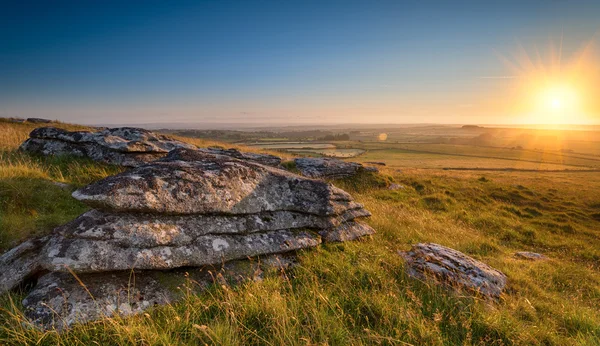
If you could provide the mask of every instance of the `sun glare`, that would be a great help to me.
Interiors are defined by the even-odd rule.
[[[562,49],[555,49],[551,45],[548,56],[543,60],[538,52],[531,54],[537,58],[533,58],[522,47],[513,60],[505,59],[513,73],[516,84],[511,97],[513,101],[514,108],[512,112],[520,116],[519,122],[537,124],[571,124],[597,122],[600,111],[600,106],[595,93],[600,84],[600,70],[597,64],[597,54],[595,54],[593,44],[590,43],[569,59],[564,59]]]
[[[567,84],[557,84],[539,88],[537,99],[535,106],[531,113],[537,123],[550,123],[554,124],[561,123],[569,123],[575,117],[583,113],[580,106],[578,92],[577,88]]]

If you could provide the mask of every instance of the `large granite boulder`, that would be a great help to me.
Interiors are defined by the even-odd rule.
[[[69,131],[52,127],[35,128],[30,134],[30,138],[21,145],[20,149],[29,152],[45,155],[72,155],[91,158],[96,161],[130,167],[134,167],[163,157],[170,151],[177,148],[195,148],[195,146],[143,129],[127,127],[105,129],[97,132],[81,131]]]
[[[500,296],[506,284],[507,280],[506,275],[499,271],[456,250],[433,243],[420,243],[413,246],[410,251],[399,253],[406,260],[408,274],[419,279],[424,279],[428,278],[433,279],[451,288],[460,288],[469,290],[475,292],[484,296],[496,298]]]
[[[102,313],[92,309],[89,300],[71,276],[75,275],[87,285],[84,278],[89,278],[92,292],[100,295],[104,301],[119,301],[109,294],[124,284],[128,272],[143,271],[144,279],[136,281],[134,291],[160,305],[177,296],[154,279],[160,273],[170,273],[187,268],[201,268],[243,259],[281,254],[316,246],[322,242],[348,241],[374,232],[373,228],[356,220],[371,215],[347,193],[326,182],[304,178],[276,168],[198,150],[176,149],[161,159],[104,179],[75,191],[73,196],[94,208],[68,223],[56,228],[50,236],[24,243],[0,257],[0,294],[37,278],[37,284],[24,302],[29,318],[46,327],[56,325],[55,321],[87,321],[118,310],[132,313],[142,311],[154,303],[137,302],[135,307],[112,306]]]
[[[306,157],[304,158],[298,158],[294,159],[296,167],[300,172],[304,176],[312,178],[323,178],[334,179],[350,177],[362,171],[378,172],[377,167],[366,167],[359,163],[353,162],[348,162],[333,158],[312,158]]]

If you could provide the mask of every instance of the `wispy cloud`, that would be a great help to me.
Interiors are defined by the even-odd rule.
[[[521,78],[518,76],[514,76],[509,75],[505,76],[481,76],[478,78],[483,79],[514,79]]]

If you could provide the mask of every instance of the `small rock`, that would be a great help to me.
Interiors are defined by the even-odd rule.
[[[405,186],[399,184],[393,183],[388,187],[388,190],[394,190],[405,189]]]
[[[73,187],[70,184],[61,182],[53,181],[52,184],[64,190],[69,190]]]
[[[520,259],[535,260],[543,260],[547,259],[547,257],[541,254],[532,252],[528,252],[524,251],[525,252],[519,252],[515,253],[515,257],[522,258]]]
[[[8,122],[17,123],[21,123],[25,122],[25,119],[16,117],[10,117],[8,118],[0,118],[1,119]]]
[[[400,252],[400,254],[406,261],[407,269],[409,275],[419,279],[431,278],[448,287],[453,288],[461,287],[488,297],[498,298],[504,289],[507,281],[506,275],[499,271],[456,250],[433,243],[420,243],[413,246],[411,250],[407,252]]]
[[[364,163],[370,164],[382,166],[386,166],[386,163],[384,162],[380,162],[368,161],[370,162],[366,162]]]
[[[52,121],[52,120],[41,118],[27,118],[26,121],[32,123],[51,123]]]

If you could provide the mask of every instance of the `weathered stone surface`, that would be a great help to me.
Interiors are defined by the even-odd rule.
[[[324,241],[329,242],[341,242],[353,240],[363,236],[370,235],[375,233],[374,229],[367,225],[359,222],[352,221],[350,222],[345,222],[334,228],[320,231]]]
[[[96,161],[131,167],[139,166],[144,163],[153,161],[164,156],[171,150],[178,148],[196,148],[192,145],[174,140],[166,136],[156,134],[147,130],[127,127],[107,129],[98,132],[78,131],[72,132],[52,127],[34,129],[30,134],[30,138],[21,145],[20,149],[29,152],[47,155],[71,155],[90,158]]]
[[[523,259],[532,260],[534,261],[539,260],[543,260],[547,259],[547,257],[541,254],[532,252],[528,252],[524,251],[525,252],[519,252],[515,253],[515,257],[517,257]]]
[[[128,271],[94,274],[82,274],[75,277],[69,273],[49,273],[39,278],[36,286],[23,301],[25,315],[34,325],[46,329],[50,328],[63,329],[75,323],[87,322],[107,317],[132,315],[141,313],[151,307],[172,303],[181,298],[186,291],[198,292],[216,282],[220,284],[233,284],[248,280],[261,280],[264,271],[286,269],[296,264],[294,256],[272,255],[244,261],[233,261],[217,266],[206,266],[199,268],[190,268],[168,271]]]
[[[242,152],[236,149],[231,148],[229,149],[224,149],[209,147],[198,150],[213,154],[229,156],[238,159],[246,161],[254,162],[265,165],[275,167],[279,167],[281,163],[282,159],[279,157],[274,155],[246,152]]]
[[[405,259],[409,275],[420,279],[431,278],[451,288],[464,288],[478,293],[484,296],[492,297],[496,298],[500,296],[506,284],[507,280],[506,275],[499,271],[456,250],[432,243],[420,243],[413,246],[411,250],[407,252],[401,252],[400,255]]]
[[[69,239],[82,239],[104,241],[109,241],[121,247],[150,248],[160,246],[184,246],[192,244],[199,237],[209,235],[228,235],[245,234],[292,229],[304,229],[327,230],[340,226],[344,223],[358,218],[371,216],[369,212],[361,207],[356,207],[334,217],[330,216],[326,217],[296,212],[280,211],[238,215],[170,215],[113,213],[96,210],[88,211],[72,221],[55,229],[55,233]]]
[[[280,230],[240,235],[206,235],[197,237],[185,245],[167,245],[144,248],[138,247],[122,247],[114,240],[95,240],[78,238],[72,239],[61,237],[51,238],[40,257],[39,264],[43,269],[56,272],[71,270],[77,273],[103,272],[134,269],[154,269],[163,270],[191,266],[195,267],[261,255],[281,253],[317,246],[321,243],[321,238],[313,232],[303,231]]]
[[[101,240],[82,237],[65,237],[59,233],[39,240],[24,243],[0,257],[0,293],[16,288],[29,278],[34,278],[45,272],[64,272],[85,273],[110,272],[133,269],[143,269],[164,270],[182,267],[212,265],[228,261],[261,255],[278,254],[316,246],[321,243],[321,237],[317,234],[309,231],[295,230],[279,230],[238,235],[201,235],[184,244],[160,245],[147,247],[123,246],[123,239],[111,239]]]
[[[235,214],[247,214],[279,210],[296,211],[319,215],[328,215],[337,214],[355,205],[348,193],[326,182],[303,178],[283,170],[234,159],[228,156],[214,155],[191,150],[179,149],[173,151],[164,159],[112,176],[91,184],[74,192],[73,197],[99,209],[134,212],[152,212],[176,214],[220,213]],[[186,155],[193,155],[196,161],[183,161],[179,159]]]
[[[371,167],[365,168],[362,164],[354,162],[347,162],[333,158],[296,158],[295,160],[296,167],[304,176],[312,178],[326,178],[335,179],[339,178],[350,177],[362,170],[377,172],[377,168]]]
[[[15,288],[24,282],[28,278],[42,270],[38,259],[39,253],[44,247],[49,237],[47,237],[27,241],[12,249],[0,256],[0,294]]]

